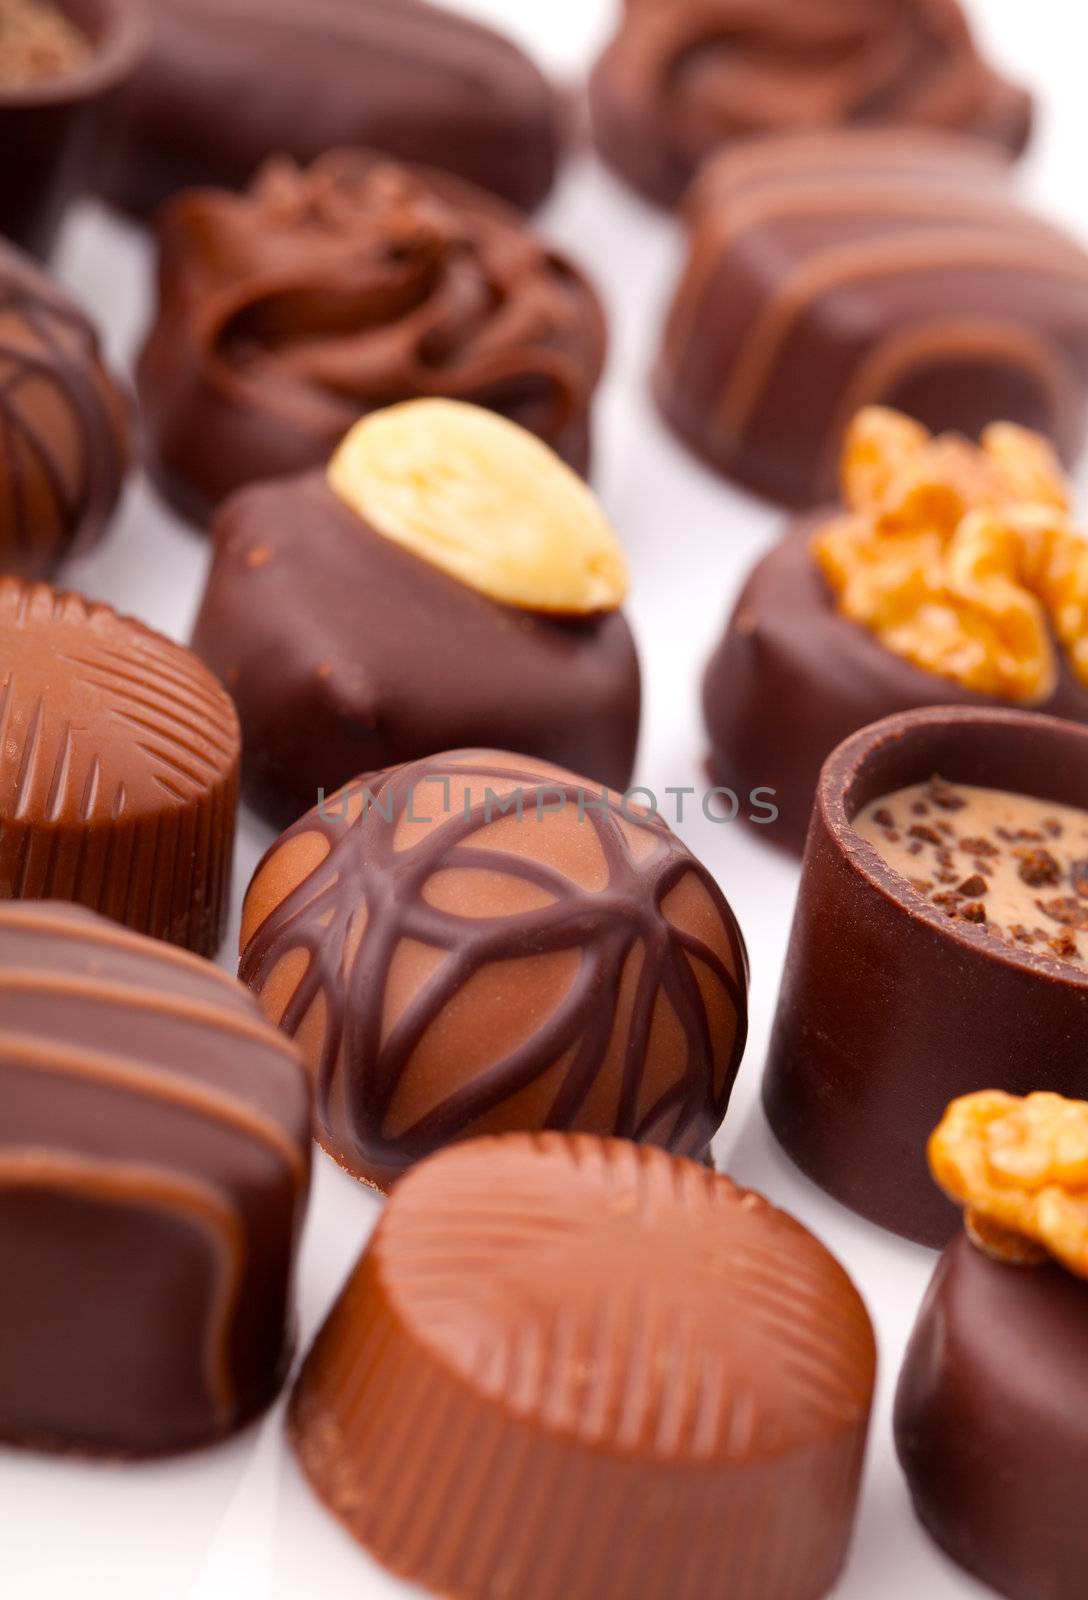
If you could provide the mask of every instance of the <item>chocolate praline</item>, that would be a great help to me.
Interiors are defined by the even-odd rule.
[[[361,778],[304,816],[267,852],[246,895],[239,974],[258,994],[267,1015],[299,1040],[316,1081],[316,1134],[332,1155],[356,1177],[386,1188],[410,1165],[444,1145],[482,1133],[552,1128],[614,1134],[704,1159],[727,1107],[747,1036],[747,956],[733,913],[713,878],[663,821],[563,769],[500,751],[452,751]]]
[[[556,617],[499,604],[378,534],[336,496],[321,473],[244,489],[224,505],[215,522],[215,555],[193,635],[193,647],[226,686],[237,707],[243,730],[243,781],[247,799],[265,818],[282,827],[313,806],[322,787],[328,793],[357,776],[455,746],[496,744],[572,767],[622,792],[630,782],[640,725],[640,675],[634,642],[622,611],[579,617]]]
[[[39,584],[0,579],[0,899],[64,899],[87,906],[147,934],[210,956],[218,949],[229,902],[241,740],[233,704],[193,653],[107,606]]]
[[[779,819],[759,830],[763,837],[798,855],[803,852],[821,767],[836,746],[862,728],[887,716],[935,705],[998,709],[1001,701],[919,667],[891,650],[868,628],[845,617],[810,550],[811,536],[836,513],[828,511],[800,519],[755,567],[742,590],[722,638],[707,667],[703,687],[703,707],[710,743],[709,769],[714,782],[746,794],[761,785],[773,789]],[[1056,648],[1060,674],[1052,697],[1032,709],[1088,725],[1088,689],[1072,669],[1065,649]],[[768,714],[768,707],[789,708],[788,719]]]
[[[92,184],[108,141],[108,128],[117,95],[139,66],[149,45],[149,30],[141,0],[50,0],[53,7],[74,32],[74,57],[60,71],[44,73],[22,82],[0,73],[0,145],[8,156],[0,165],[0,232],[40,258],[49,255],[68,206],[78,194]]]
[[[305,1361],[290,1402],[289,1435],[313,1488],[356,1538],[396,1572],[454,1600],[554,1600],[560,1596],[615,1600],[688,1600],[726,1592],[732,1600],[820,1600],[835,1583],[849,1547],[873,1390],[877,1351],[868,1314],[846,1272],[807,1230],[759,1196],[691,1163],[618,1140],[509,1134],[444,1151],[404,1179]]]
[[[920,1521],[951,1558],[1008,1600],[1081,1600],[1088,1568],[1088,1535],[1083,1506],[1083,1464],[1088,1454],[1088,1283],[1056,1265],[1016,1266],[986,1258],[963,1233],[945,1251],[920,1312],[901,1373],[895,1407],[895,1434],[898,1453]]]
[[[458,13],[418,0],[184,0],[149,0],[154,32],[150,54],[120,101],[113,127],[114,160],[102,164],[101,193],[124,209],[145,217],[178,190],[206,184],[240,187],[270,155],[286,155],[305,163],[338,146],[368,145],[398,159],[435,165],[491,190],[526,210],[537,207],[554,183],[562,138],[560,101],[530,57],[502,35]]]
[[[827,131],[837,126],[929,128],[978,136],[1018,154],[1028,142],[1032,121],[1032,97],[994,72],[980,55],[959,0],[762,0],[756,7],[746,0],[626,0],[619,30],[595,66],[590,94],[596,143],[604,157],[625,180],[653,201],[668,205],[678,200],[698,167],[715,151],[743,140],[796,130]]]
[[[399,165],[368,151],[339,149],[303,171],[286,159],[271,162],[242,194],[213,189],[188,192],[166,208],[159,221],[158,312],[138,362],[138,380],[149,465],[159,487],[181,512],[200,524],[234,488],[322,466],[354,422],[375,409],[417,397],[442,396],[485,405],[533,431],[583,475],[590,464],[590,406],[605,362],[605,318],[594,289],[579,270],[530,231],[521,215],[482,190],[438,171]]]
[[[817,505],[833,496],[843,440],[856,412],[875,403],[898,409],[938,432],[954,429],[974,438],[997,416],[1051,437],[1066,463],[1075,460],[1084,443],[1088,406],[1088,253],[1062,229],[1035,216],[1016,199],[1007,162],[986,146],[963,138],[899,131],[824,133],[760,141],[717,158],[698,176],[688,201],[689,256],[669,317],[655,371],[655,393],[668,424],[709,465],[757,493],[799,508]]]
[[[0,1322],[0,1439],[44,1449],[139,1457],[190,1449],[232,1433],[270,1404],[286,1371],[293,1333],[292,1276],[310,1176],[310,1091],[298,1051],[262,1018],[249,993],[213,965],[65,903],[0,905],[0,1277],[5,1305]]]
[[[763,1101],[772,1129],[785,1150],[807,1175],[845,1205],[899,1234],[931,1246],[945,1245],[957,1227],[958,1213],[929,1179],[926,1142],[951,1099],[993,1086],[1018,1095],[1044,1089],[1075,1097],[1083,1087],[1083,1065],[1075,1045],[1088,1015],[1088,972],[1036,949],[1014,949],[981,926],[950,918],[892,869],[850,825],[861,809],[873,800],[938,774],[950,781],[1004,790],[1088,809],[1088,727],[1025,712],[947,707],[894,715],[848,739],[828,760],[821,775],[763,1085]]]
[[[0,570],[26,578],[50,577],[66,556],[90,549],[103,533],[119,498],[128,463],[129,408],[127,398],[104,364],[95,327],[65,291],[18,250],[0,240]]]

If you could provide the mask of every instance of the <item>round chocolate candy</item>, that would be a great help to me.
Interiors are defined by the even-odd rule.
[[[242,187],[266,158],[281,153],[305,163],[343,145],[368,145],[398,159],[433,164],[489,189],[528,211],[538,205],[552,187],[562,149],[561,102],[534,62],[509,39],[454,10],[414,0],[193,0],[148,0],[154,32],[149,58],[119,101],[114,128],[114,161],[101,163],[101,192],[126,209],[147,217],[170,195],[201,184]]]
[[[963,1233],[944,1252],[920,1313],[901,1373],[895,1408],[896,1445],[919,1519],[950,1557],[1008,1600],[1082,1600],[1088,1566],[1088,1526],[1084,1517],[1083,1465],[1088,1453],[1088,1283],[1055,1265],[1019,1266],[987,1258]]]
[[[976,135],[1018,154],[1028,141],[1032,119],[1031,96],[990,69],[980,55],[958,0],[773,0],[674,0],[627,0],[619,30],[599,60],[591,81],[591,105],[596,142],[603,156],[628,183],[659,204],[675,203],[702,162],[721,147],[758,136],[797,130],[827,131],[837,126],[920,127]]]
[[[843,440],[858,410],[873,403],[897,408],[937,431],[954,429],[974,438],[997,416],[1052,437],[1067,463],[1081,452],[1088,415],[1088,255],[1072,237],[1023,208],[1010,186],[1008,164],[983,144],[934,134],[853,132],[766,140],[717,158],[699,177],[687,204],[691,233],[689,261],[675,298],[656,368],[656,394],[669,426],[707,463],[758,493],[801,508],[831,499]]]
[[[288,1413],[291,1439],[316,1492],[357,1538],[393,1570],[455,1600],[483,1600],[501,1593],[528,1600],[591,1595],[600,1600],[690,1600],[720,1592],[735,1600],[820,1600],[843,1566],[853,1522],[874,1383],[875,1344],[865,1307],[842,1267],[802,1225],[728,1179],[655,1150],[584,1136],[510,1134],[445,1151],[404,1179],[303,1366]]]
[[[49,577],[68,554],[89,548],[102,534],[118,500],[128,462],[128,401],[102,364],[96,332],[77,305],[33,263],[14,248],[0,240],[0,570],[29,578]]]
[[[721,640],[708,665],[703,686],[703,708],[711,746],[709,766],[713,781],[743,794],[763,785],[774,790],[779,817],[759,834],[799,855],[803,852],[822,764],[837,745],[859,730],[887,716],[939,704],[981,709],[1001,707],[1002,702],[914,664],[888,647],[874,632],[842,615],[811,549],[813,534],[838,512],[829,511],[799,520],[753,570],[741,592]],[[1088,686],[1081,682],[1063,649],[1057,655],[1059,671],[1053,691],[1036,709],[1088,724]],[[804,713],[785,723],[767,707],[802,707]]]
[[[1031,876],[1041,830],[1007,827],[1003,836],[974,838],[955,786],[980,786],[1038,813],[1035,800],[1088,813],[1088,727],[1025,712],[941,707],[892,716],[849,739],[828,759],[820,780],[763,1086],[764,1107],[779,1142],[806,1174],[844,1204],[897,1233],[933,1247],[945,1244],[955,1231],[958,1213],[929,1180],[925,1143],[950,1100],[995,1085],[1014,1094],[1046,1089],[1075,1096],[1083,1087],[1081,1059],[1070,1043],[1081,1036],[1088,999],[1088,970],[1060,952],[1073,928],[1088,927],[1088,905],[1075,861],[1067,885],[1036,888],[1035,927],[1017,931],[990,924],[991,866],[1007,846]],[[935,773],[944,780],[909,826],[917,830],[918,872],[947,871],[947,890],[934,900],[935,883],[908,880],[854,824],[865,809],[914,785],[930,785]]]
[[[553,1127],[617,1134],[702,1158],[724,1116],[746,1038],[747,960],[735,918],[715,882],[661,819],[560,769],[504,753],[459,750],[359,780],[306,815],[276,843],[259,867],[244,903],[240,976],[257,992],[267,1014],[299,1041],[317,1084],[317,1135],[328,1151],[355,1176],[385,1187],[421,1157],[448,1143],[484,1132]]]
[[[245,193],[201,189],[178,197],[160,219],[159,310],[139,362],[139,387],[153,473],[170,500],[201,523],[229,492],[249,483],[323,466],[358,417],[394,402],[441,395],[486,405],[533,430],[581,473],[588,469],[590,403],[603,367],[606,337],[603,313],[593,289],[578,270],[532,235],[519,215],[485,192],[438,172],[396,165],[368,152],[343,150],[323,157],[305,172],[283,159],[266,166]]]
[[[240,758],[240,734],[232,703],[192,653],[106,606],[8,577],[0,584],[0,899],[64,899],[85,905],[139,931],[211,955],[220,944],[229,897]]]
[[[311,1092],[297,1050],[267,1023],[243,987],[208,963],[67,904],[43,903],[0,906],[0,1279],[5,1289],[0,1331],[0,1438],[12,1443],[95,1454],[145,1456],[187,1449],[231,1433],[270,1403],[285,1373],[289,1354],[292,1271],[309,1182]]]
[[[457,747],[498,745],[570,767],[622,792],[632,776],[640,718],[640,672],[635,646],[620,605],[627,583],[623,553],[590,490],[534,436],[482,408],[445,401],[419,401],[379,412],[355,425],[327,471],[252,487],[231,498],[217,517],[215,556],[193,635],[193,647],[231,692],[243,724],[245,797],[264,816],[282,828],[354,776]]]

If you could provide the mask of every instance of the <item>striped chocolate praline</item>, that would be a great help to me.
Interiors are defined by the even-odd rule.
[[[471,1142],[433,1157],[402,1181],[303,1366],[288,1412],[290,1437],[315,1491],[355,1537],[392,1570],[452,1599],[706,1600],[818,1600],[830,1591],[848,1553],[877,1364],[873,1332],[864,1304],[843,1268],[801,1224],[723,1176],[653,1148],[585,1136],[513,1134]]]
[[[67,904],[42,902],[0,906],[0,1380],[0,1439],[21,1445],[94,1454],[143,1457],[186,1449],[231,1433],[271,1401],[285,1372],[291,1339],[291,1278],[309,1181],[311,1094],[296,1048],[264,1020],[243,987],[207,962]]]
[[[84,905],[150,935],[210,956],[219,946],[228,904],[239,776],[240,734],[232,702],[200,661],[189,651],[108,607],[43,585],[0,578],[0,899],[64,899]]]
[[[691,251],[670,315],[654,378],[658,401],[670,426],[702,459],[748,488],[781,502],[804,507],[833,499],[845,431],[859,409],[876,402],[901,410],[937,432],[956,429],[974,438],[998,416],[1052,437],[1067,464],[1080,454],[1088,418],[1088,254],[1066,233],[1023,208],[1010,185],[1008,163],[988,146],[952,136],[895,131],[826,133],[761,141],[713,160],[698,177],[687,201]]]

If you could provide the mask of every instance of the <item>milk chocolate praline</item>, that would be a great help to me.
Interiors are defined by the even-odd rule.
[[[853,1521],[875,1374],[875,1339],[864,1305],[841,1265],[799,1223],[719,1174],[629,1142],[552,1134],[477,1140],[432,1158],[401,1183],[302,1368],[289,1408],[289,1434],[313,1488],[358,1540],[396,1572],[454,1600],[487,1600],[503,1592],[522,1600],[593,1596],[597,1600],[685,1600],[727,1592],[731,1600],[818,1600],[830,1591],[845,1561]]]
[[[937,774],[950,781],[1012,791],[1088,809],[1088,728],[1032,713],[947,707],[892,716],[848,740],[831,755],[821,774],[763,1087],[764,1106],[776,1137],[802,1170],[843,1203],[887,1228],[927,1245],[944,1245],[954,1232],[958,1213],[930,1181],[925,1144],[951,1098],[994,1086],[1016,1094],[1048,1089],[1073,1097],[1083,1088],[1083,1067],[1076,1045],[1088,1013],[1088,974],[1081,968],[1034,949],[1014,949],[975,924],[951,919],[895,873],[850,824],[868,802]]]
[[[511,1129],[557,1128],[616,1134],[703,1159],[724,1116],[747,1036],[747,957],[735,917],[715,881],[663,821],[559,768],[500,751],[453,751],[362,778],[303,817],[265,856],[246,895],[240,974],[256,991],[267,1014],[301,1043],[317,1084],[316,1135],[337,1160],[357,1177],[386,1187],[414,1162],[453,1140]]]
[[[293,1334],[292,1276],[310,1174],[310,1091],[295,1047],[263,1020],[249,993],[211,964],[65,903],[0,905],[0,1273],[5,1303],[0,1325],[0,1440],[40,1448],[117,1456],[150,1456],[192,1448],[233,1432],[270,1403],[286,1371]]]
[[[689,255],[662,341],[653,384],[668,425],[709,465],[755,492],[799,508],[832,498],[843,438],[856,412],[872,403],[897,408],[936,431],[957,430],[973,438],[997,416],[1051,437],[1068,464],[1083,447],[1088,410],[1088,253],[1063,230],[1037,217],[1015,198],[1007,162],[985,145],[947,135],[899,132],[843,132],[760,141],[712,160],[696,181],[686,206],[690,230]]]
[[[528,211],[543,201],[555,179],[562,135],[560,101],[535,64],[510,40],[459,13],[415,0],[191,0],[148,0],[154,28],[150,55],[121,101],[114,123],[115,159],[102,167],[101,192],[123,208],[145,217],[178,190],[206,184],[240,187],[270,155],[285,155],[306,163],[339,146],[366,144],[401,160],[436,165],[489,189]]]
[[[873,631],[843,616],[810,548],[812,535],[836,513],[830,510],[797,521],[778,545],[759,561],[746,582],[704,677],[703,706],[710,743],[709,769],[714,782],[745,794],[762,785],[774,789],[779,820],[759,830],[761,836],[799,855],[803,851],[821,766],[833,749],[858,730],[889,715],[940,704],[980,709],[999,708],[1000,701],[917,666],[887,647]],[[1058,649],[1059,677],[1052,697],[1037,709],[1073,721],[1088,724],[1088,688],[1079,680],[1064,649]]]
[[[111,608],[46,586],[3,577],[0,581],[0,900],[61,898],[85,905],[137,930],[210,956],[219,947],[229,900],[240,760],[239,724],[229,698],[194,654]]]
[[[68,205],[95,177],[116,95],[141,63],[150,38],[141,0],[49,0],[71,29],[71,48],[60,57],[60,70],[43,72],[23,81],[0,70],[0,144],[9,158],[0,163],[0,232],[37,256],[48,255]]]
[[[628,183],[659,204],[674,204],[704,159],[723,147],[755,137],[796,130],[825,131],[839,126],[925,128],[976,135],[1017,155],[1028,141],[1033,117],[1030,95],[989,68],[977,49],[959,0],[763,0],[755,7],[747,0],[626,0],[619,29],[594,69],[590,93],[596,142],[603,156]]]
[[[1008,1600],[1081,1600],[1088,1564],[1088,1529],[1083,1512],[1082,1465],[1088,1454],[1088,1283],[1055,1264],[1020,1266],[987,1258],[963,1232],[946,1248],[919,1314],[900,1377],[895,1406],[895,1443],[920,1521],[952,1559]]]
[[[0,241],[0,571],[28,578],[50,577],[66,556],[88,550],[103,533],[119,498],[128,461],[129,408],[127,398],[103,364],[96,330],[77,304],[22,252]]]
[[[283,158],[268,164],[242,194],[205,188],[179,196],[159,219],[158,313],[139,359],[138,377],[149,465],[157,483],[173,504],[199,524],[228,493],[246,484],[322,467],[357,418],[394,402],[439,395],[487,406],[530,429],[583,475],[590,464],[590,405],[605,362],[604,311],[584,274],[530,231],[519,214],[492,196],[443,172],[404,166],[363,150],[338,150],[303,170]]]

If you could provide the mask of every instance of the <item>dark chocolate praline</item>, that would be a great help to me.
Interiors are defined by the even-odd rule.
[[[533,61],[509,39],[460,13],[419,0],[148,0],[154,30],[151,51],[118,105],[113,127],[114,160],[102,163],[101,193],[136,216],[146,217],[178,190],[209,184],[240,188],[269,156],[286,155],[304,163],[342,145],[368,145],[400,160],[436,165],[487,188],[527,211],[539,205],[554,183],[562,139],[560,100]]]
[[[779,818],[758,830],[762,837],[798,855],[803,852],[821,766],[835,747],[860,729],[887,716],[936,705],[998,710],[1003,702],[923,669],[888,648],[873,631],[840,614],[832,591],[810,551],[811,537],[837,513],[832,509],[798,520],[751,572],[704,676],[703,709],[710,742],[709,768],[713,782],[747,794],[760,785],[774,789]],[[1077,676],[1063,647],[1055,645],[1060,674],[1053,696],[1031,709],[1088,725],[1088,687]]]
[[[1088,1521],[1084,1514],[1084,1464],[1088,1456],[1088,1283],[1057,1265],[1019,1266],[989,1259],[963,1233],[946,1248],[919,1314],[900,1377],[895,1407],[895,1443],[919,1519],[948,1556],[1009,1600],[1083,1600],[1088,1562]]]
[[[778,1142],[807,1175],[845,1205],[896,1233],[932,1247],[946,1244],[958,1225],[958,1213],[929,1178],[925,1145],[952,1098],[991,1087],[1019,1095],[1045,1089],[1076,1098],[1085,1087],[1081,1040],[1088,1021],[1088,972],[1053,956],[1005,944],[980,926],[952,920],[895,872],[850,824],[868,802],[937,774],[950,781],[1006,790],[1088,809],[1088,728],[1026,712],[940,707],[890,717],[847,740],[830,757],[821,775],[763,1086],[764,1107]]]
[[[550,616],[498,603],[377,533],[335,495],[321,473],[241,490],[224,505],[215,521],[215,557],[194,632],[193,647],[229,690],[243,726],[243,791],[256,810],[282,828],[315,805],[320,788],[329,793],[355,777],[450,748],[497,744],[571,768],[622,792],[630,782],[640,723],[640,674],[634,642],[622,611],[573,618]]]

